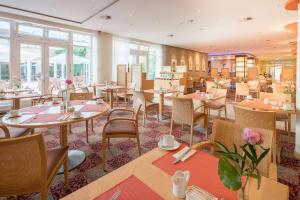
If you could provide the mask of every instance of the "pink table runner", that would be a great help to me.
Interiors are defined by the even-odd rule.
[[[58,121],[60,117],[64,115],[66,113],[57,113],[53,114],[42,114],[36,115],[36,116],[25,121],[22,123],[42,123],[53,122]]]
[[[26,112],[36,114],[38,114],[44,111],[45,111],[50,108],[50,106],[44,105],[42,106],[36,106],[24,108],[20,109],[20,112]]]
[[[171,163],[176,159],[172,156],[175,152],[170,152],[153,162],[153,164],[170,175],[173,175],[175,171],[180,170],[189,170],[191,174],[189,185],[194,185],[198,186],[219,198],[225,198],[228,200],[237,200],[237,192],[229,190],[224,186],[219,178],[218,173],[218,158],[202,152],[198,150],[194,155],[183,162],[180,162],[176,164]]]
[[[95,200],[107,200],[111,198],[114,194],[116,192],[119,190],[121,191],[120,195],[117,200],[163,200],[163,198],[161,197],[145,184],[135,176],[131,174],[131,176],[124,180],[118,184],[94,199]]]
[[[86,104],[88,105],[84,105],[80,110],[82,112],[103,112],[103,111],[107,106],[107,104],[96,104],[98,105],[94,104]]]

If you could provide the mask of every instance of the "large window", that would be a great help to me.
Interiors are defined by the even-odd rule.
[[[82,34],[74,33],[73,36],[73,75],[75,84],[79,86],[85,83],[91,83],[93,79],[92,75],[91,58],[91,36]]]
[[[78,86],[90,83],[94,80],[93,74],[92,59],[93,42],[92,34],[85,32],[78,32],[57,27],[52,27],[34,23],[16,21],[8,19],[0,19],[0,87],[5,81],[8,86],[14,85],[15,80],[21,80],[21,87],[28,87],[40,92],[47,93],[49,89],[53,86],[57,88],[67,79],[72,79]],[[13,78],[14,81],[9,81]]]
[[[112,79],[116,80],[116,68],[117,64],[139,64],[142,66],[142,70],[147,73],[147,79],[153,79],[159,76],[160,70],[162,63],[162,51],[160,45],[156,45],[127,40],[119,38],[114,38],[113,43],[113,65],[112,69],[113,75]]]

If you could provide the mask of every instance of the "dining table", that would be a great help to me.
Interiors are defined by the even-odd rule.
[[[0,93],[17,93],[28,92],[32,92],[35,90],[28,88],[19,88],[17,89],[5,89],[0,91]]]
[[[12,100],[13,102],[12,109],[15,110],[20,109],[21,105],[21,99],[25,99],[32,98],[41,97],[42,95],[38,93],[25,93],[21,92],[23,93],[14,93],[2,94],[0,97],[0,101],[3,100],[3,101],[8,100]]]
[[[74,100],[69,102],[70,106],[74,107],[74,111],[69,112],[67,109],[61,109],[61,104],[55,102],[27,107],[19,109],[19,114],[15,117],[11,117],[9,113],[2,117],[2,123],[7,126],[19,128],[30,128],[34,129],[41,128],[47,128],[60,127],[60,135],[61,143],[62,147],[68,147],[68,131],[69,125],[74,123],[85,122],[90,119],[98,117],[106,113],[109,108],[108,104],[104,103],[99,104],[95,101]],[[85,159],[85,152],[78,150],[69,150],[68,153],[69,166],[69,170],[73,169],[82,163]],[[74,117],[73,112],[75,111],[80,111],[81,115],[78,117]],[[63,168],[59,171],[63,173]]]
[[[156,95],[154,94],[159,95],[159,119],[161,120],[168,119],[169,117],[165,115],[164,114],[164,105],[165,95],[168,94],[173,94],[178,92],[178,90],[174,89],[149,89],[142,91],[145,93]]]
[[[173,164],[173,156],[177,151],[167,151],[157,148],[120,167],[74,192],[61,199],[64,200],[95,200],[112,199],[113,195],[120,197],[119,199],[128,199],[133,200],[142,199],[146,200],[153,199],[180,200],[172,194],[172,175],[178,170],[190,170],[189,186],[195,185],[199,187],[220,199],[233,200],[237,200],[237,192],[229,190],[223,185],[218,176],[218,158],[203,152],[197,150],[197,152],[186,160],[177,164]],[[261,177],[261,185],[259,190],[257,190],[257,181],[250,177],[248,189],[249,200],[288,200],[289,196],[289,187],[267,177]]]
[[[114,102],[114,98],[113,94],[118,90],[122,89],[126,89],[126,87],[125,86],[117,85],[108,85],[100,84],[96,84],[95,87],[102,91],[106,92],[109,96],[109,101],[110,109],[113,109],[114,105],[113,106]]]

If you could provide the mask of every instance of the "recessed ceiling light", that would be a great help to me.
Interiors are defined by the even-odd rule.
[[[131,17],[134,15],[131,13],[128,15]]]
[[[133,26],[135,25],[131,23],[131,24],[128,25]]]
[[[200,28],[197,30],[201,31],[206,30],[204,28]]]
[[[179,22],[179,25],[182,25],[183,23],[184,22]]]
[[[99,17],[102,19],[105,20],[110,20],[112,17],[109,15],[103,15]]]
[[[174,37],[174,34],[168,34],[170,35],[166,35],[169,37]]]
[[[254,18],[250,16],[249,17],[245,17],[241,19],[241,22],[245,22],[252,21]]]
[[[272,41],[268,39],[264,41],[269,42]]]
[[[191,20],[188,20],[188,22],[192,23],[196,20],[193,19],[189,19]]]

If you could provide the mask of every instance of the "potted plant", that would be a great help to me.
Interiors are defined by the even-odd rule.
[[[218,174],[224,186],[231,190],[238,191],[239,199],[248,200],[248,195],[246,191],[247,185],[250,177],[256,179],[258,184],[258,190],[260,187],[261,179],[261,175],[257,167],[261,161],[268,153],[270,149],[266,149],[261,146],[263,140],[260,133],[254,129],[246,128],[243,131],[243,139],[245,140],[245,144],[239,147],[241,151],[238,151],[238,147],[234,144],[234,150],[232,151],[220,142],[216,142],[216,143],[220,150],[216,152],[218,152],[220,156],[218,167]],[[257,148],[262,148],[262,153],[258,156]],[[242,177],[246,177],[244,181],[242,181]]]

